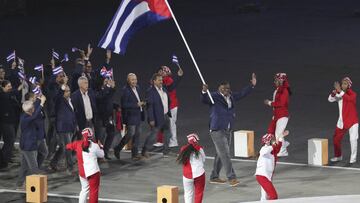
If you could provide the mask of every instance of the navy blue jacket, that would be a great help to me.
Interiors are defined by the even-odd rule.
[[[66,100],[63,96],[63,90],[61,95],[60,93],[59,95],[55,102],[56,119],[56,131],[59,133],[74,133],[76,128],[77,123],[76,122],[76,118],[75,113],[73,109],[70,105],[67,99]]]
[[[232,129],[235,118],[235,103],[246,96],[252,92],[253,86],[249,85],[241,90],[240,92],[232,92],[230,97],[232,105],[231,108],[228,108],[228,105],[224,97],[218,92],[211,92],[214,102],[214,104],[212,104],[209,97],[207,93],[203,93],[201,94],[201,98],[202,102],[209,105],[210,107],[210,130],[224,130],[229,128],[229,123],[230,125],[230,129]]]
[[[40,104],[40,99],[37,99],[34,103],[34,107],[36,108],[40,108],[40,114],[36,120],[35,121],[36,128],[37,132],[37,139],[40,140],[45,139],[46,136],[45,131],[45,113],[43,108]]]
[[[33,151],[37,150],[38,132],[39,134],[38,128],[37,124],[36,126],[37,119],[41,118],[41,110],[40,105],[38,105],[34,104],[35,110],[33,114],[31,116],[25,113],[22,114],[20,120],[21,135],[20,138],[20,149],[24,151]]]
[[[72,104],[73,104],[76,117],[76,120],[80,131],[86,127],[86,118],[85,113],[84,104],[81,93],[80,89],[79,89],[72,93],[71,98]],[[89,96],[93,114],[93,118],[92,120],[94,124],[95,122],[95,117],[97,112],[96,103],[96,97],[95,93],[92,89],[88,89],[88,96]]]
[[[158,92],[154,86],[152,86],[148,89],[146,99],[147,105],[147,109],[148,121],[155,121],[155,127],[159,127],[163,126],[165,122],[164,115],[164,109],[161,98]],[[170,108],[170,99],[168,94],[166,88],[163,88],[163,91],[167,94],[169,111],[167,113],[169,117],[171,117]]]
[[[138,101],[136,96],[135,94],[129,85],[125,85],[123,89],[123,93],[121,98],[121,102],[123,119],[123,123],[127,125],[138,125],[141,123],[143,116],[144,111],[141,111],[141,109],[138,105]],[[139,95],[140,101],[141,101],[140,87],[136,87],[136,89]]]

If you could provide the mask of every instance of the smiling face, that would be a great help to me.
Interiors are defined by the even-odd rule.
[[[221,84],[218,89],[220,93],[224,95],[225,96],[229,96],[231,91],[230,84],[228,83],[226,84]]]
[[[129,74],[127,78],[127,81],[130,87],[136,87],[137,85],[137,76],[134,74]]]
[[[157,76],[156,77],[153,81],[154,86],[158,87],[156,88],[161,88],[163,84],[163,77],[159,75]]]

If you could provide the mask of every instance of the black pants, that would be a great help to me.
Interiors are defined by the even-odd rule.
[[[0,135],[2,138],[4,142],[1,152],[2,158],[1,156],[2,163],[0,164],[5,164],[6,166],[10,160],[11,159],[14,147],[15,137],[16,135],[15,124],[5,123],[1,123],[0,125],[2,134]]]
[[[133,143],[131,151],[132,151],[132,157],[136,157],[138,155],[138,151],[140,135],[141,131],[140,124],[138,125],[128,125],[127,127],[127,131],[125,135],[121,140],[119,144],[115,147],[117,150],[121,150],[132,138]]]

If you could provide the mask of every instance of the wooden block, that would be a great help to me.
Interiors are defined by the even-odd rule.
[[[159,186],[157,189],[157,203],[177,203],[179,202],[178,193],[179,195],[178,187],[176,186],[162,185],[164,186]]]
[[[47,185],[47,176],[45,175],[31,175],[26,177],[26,202],[36,203],[40,203],[47,202],[47,194],[48,190]]]
[[[308,163],[309,165],[320,166],[328,165],[328,139],[313,138],[308,140]]]
[[[243,157],[247,158],[256,156],[255,155],[254,144],[254,131],[243,130],[239,130],[234,132],[234,156],[237,157]]]

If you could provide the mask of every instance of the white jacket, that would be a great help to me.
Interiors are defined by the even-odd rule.
[[[97,160],[99,158],[103,158],[104,156],[104,152],[97,143],[90,141],[89,152],[82,151],[83,163],[84,170],[86,178],[100,171],[100,169]]]
[[[194,152],[190,155],[188,163],[187,162],[184,166],[183,164],[183,176],[188,179],[194,179],[204,174],[205,170],[204,171],[205,154],[203,149],[202,147],[199,151],[199,155],[197,158]]]
[[[258,158],[256,171],[255,175],[259,175],[264,176],[270,181],[272,181],[272,177],[275,167],[276,162],[275,164],[276,158],[275,160],[275,155],[271,153],[274,149],[274,147],[271,145],[265,145],[261,148],[260,153],[259,158]],[[279,142],[281,142],[284,140],[281,138],[280,137]],[[280,148],[279,146],[275,148],[279,148],[278,150],[280,150]]]

